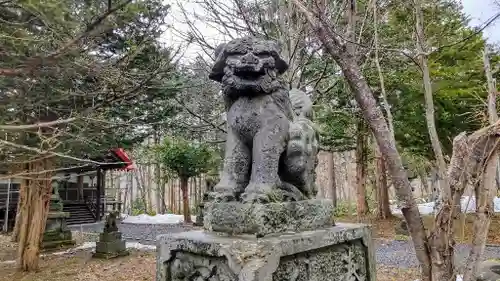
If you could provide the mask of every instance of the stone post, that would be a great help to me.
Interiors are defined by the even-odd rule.
[[[75,240],[72,239],[72,234],[69,228],[67,227],[66,218],[68,218],[70,214],[63,211],[63,205],[59,195],[58,186],[59,183],[57,181],[53,181],[53,193],[50,200],[49,211],[44,234],[43,234],[41,247],[45,250],[61,248],[70,247],[75,245]]]

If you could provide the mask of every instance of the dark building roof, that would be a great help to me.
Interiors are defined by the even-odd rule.
[[[76,172],[80,173],[82,172],[100,169],[105,170],[123,170],[127,171],[135,169],[135,166],[131,159],[127,154],[122,148],[114,148],[101,155],[88,159],[95,162],[99,162],[99,164],[95,163],[90,163],[86,165],[75,167],[70,167],[66,169],[59,171],[69,173]]]

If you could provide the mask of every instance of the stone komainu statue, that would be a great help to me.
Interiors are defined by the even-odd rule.
[[[277,42],[250,37],[245,37],[220,45],[216,51],[216,60],[210,75],[211,79],[220,82],[222,86],[227,114],[228,130],[223,171],[219,182],[215,187],[212,196],[216,201],[271,202],[304,200],[315,196],[317,192],[315,185],[315,168],[317,164],[318,136],[312,121],[312,102],[304,92],[297,90],[288,91],[278,77],[287,70],[288,65],[280,56],[280,49]]]
[[[119,212],[115,211],[111,211],[106,217],[105,223],[104,232],[116,232],[118,231],[117,222],[119,216]]]

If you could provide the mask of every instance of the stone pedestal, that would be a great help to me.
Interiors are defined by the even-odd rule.
[[[207,203],[204,218],[204,226],[206,230],[234,234],[253,234],[260,237],[275,233],[284,233],[318,229],[319,228],[334,226],[333,215],[333,206],[331,200],[319,199],[291,202],[286,202],[263,204],[243,204],[238,202],[220,203]]]
[[[128,255],[129,253],[126,248],[126,241],[122,239],[122,233],[118,231],[118,229],[116,221],[119,216],[119,212],[111,212],[106,218],[106,222],[104,228],[103,233],[100,233],[99,240],[96,244],[96,250],[92,257],[100,258],[104,258],[108,259]]]
[[[93,255],[93,257],[100,258],[104,258],[108,259],[128,255],[129,253],[126,248],[126,241],[122,240],[122,236],[121,232],[116,231],[107,233],[105,232],[100,234],[99,240],[96,244],[96,251]]]
[[[372,246],[371,231],[366,225],[348,224],[339,224],[332,227],[317,230],[286,234],[276,234],[257,239],[254,235],[226,235],[212,232],[196,231],[159,236],[157,244],[157,274],[156,281],[185,281],[189,280],[226,281],[375,281],[375,272],[374,255]]]
[[[69,213],[65,212],[53,212],[49,212],[46,224],[45,232],[44,232],[42,240],[42,249],[46,250],[70,247],[75,245],[75,240],[72,239],[72,234],[66,223],[66,218],[69,217]]]
[[[56,186],[53,187],[53,193],[51,196],[48,215],[44,234],[43,235],[41,248],[45,250],[56,249],[64,248],[73,246],[77,243],[72,238],[72,234],[70,230],[67,226],[66,219],[71,215],[67,212],[63,212],[63,206],[59,195],[57,186],[57,182],[55,182]]]

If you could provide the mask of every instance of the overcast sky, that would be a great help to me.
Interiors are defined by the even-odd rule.
[[[496,4],[495,1],[500,2],[500,0],[461,0],[466,14],[470,16],[471,20],[470,25],[473,27],[481,26],[495,15],[495,14],[500,12],[500,4]],[[196,10],[201,11],[196,0],[165,0],[166,3],[172,4],[172,10],[170,15],[168,21],[175,29],[184,31],[189,30],[184,22],[184,18],[176,4],[180,2],[185,9],[190,13],[192,13]],[[200,20],[196,20],[195,24],[199,30],[202,30],[204,35],[208,37],[210,43],[215,44],[228,40],[228,38],[224,38],[217,30],[208,26],[207,24]],[[500,18],[484,30],[485,37],[488,38],[490,43],[500,43]],[[169,45],[176,45],[182,43],[182,39],[178,35],[178,33],[171,30],[168,30],[161,38]],[[191,45],[188,49],[184,50],[184,57],[183,61],[190,60],[200,53],[201,49],[193,45]]]
[[[496,13],[500,12],[500,7],[497,3],[496,5],[494,0],[462,0],[463,5],[465,13],[471,17],[471,26],[480,26],[489,19],[493,17]],[[484,33],[491,43],[495,42],[500,44],[500,19],[497,19],[494,24],[485,29]]]

